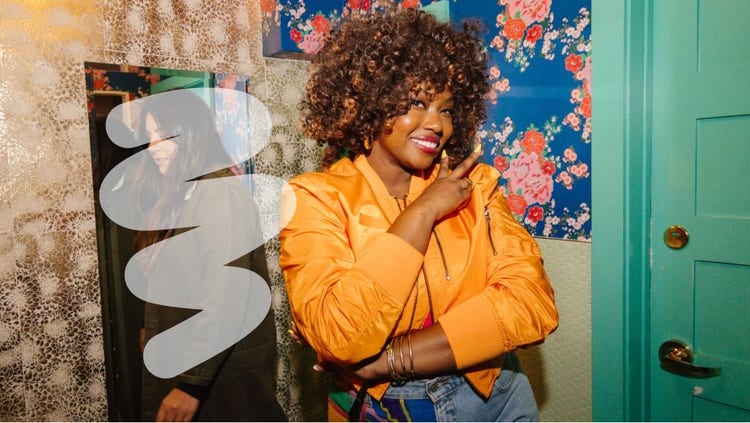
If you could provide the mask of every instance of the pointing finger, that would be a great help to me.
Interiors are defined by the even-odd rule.
[[[449,157],[446,152],[444,148],[441,153],[440,166],[438,172],[438,177],[444,177],[448,176],[449,172]]]
[[[464,177],[466,173],[472,166],[481,155],[482,153],[482,147],[481,143],[477,143],[474,148],[471,154],[465,159],[457,166],[453,170],[452,175],[457,178],[460,178]]]

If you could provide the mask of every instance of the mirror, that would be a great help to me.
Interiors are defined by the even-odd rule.
[[[141,421],[141,380],[144,363],[142,357],[140,336],[143,320],[145,303],[127,288],[124,277],[126,265],[135,252],[135,231],[116,224],[102,210],[99,192],[106,175],[118,171],[117,165],[145,148],[144,146],[126,148],[118,146],[110,138],[106,129],[106,120],[112,110],[125,107],[129,101],[156,94],[186,88],[192,89],[221,87],[248,93],[249,77],[233,74],[223,74],[85,62],[85,72],[89,117],[93,183],[102,305],[102,313],[108,398],[109,420],[120,421]],[[235,158],[248,148],[232,144],[244,140],[223,134],[221,138],[224,148],[230,157]],[[232,170],[237,175],[250,175],[255,172],[251,154],[247,160],[236,160]],[[137,110],[122,115],[138,120]],[[124,121],[130,128],[137,127],[139,122]]]

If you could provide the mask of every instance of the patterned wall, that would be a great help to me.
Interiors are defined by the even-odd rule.
[[[242,74],[250,76],[251,92],[269,107],[274,126],[270,144],[257,156],[257,171],[286,178],[315,168],[317,148],[301,136],[296,127],[297,103],[304,88],[307,62],[262,58],[260,0],[56,0],[2,0],[0,8],[0,182],[0,420],[104,420],[108,418],[88,127],[83,63],[87,61]],[[524,357],[542,406],[542,417],[547,420],[590,420],[590,349],[589,294],[590,274],[589,244],[544,240],[540,243],[556,288],[563,318],[560,329],[545,345],[528,350]],[[279,371],[279,398],[292,420],[323,420],[322,397],[327,380],[311,370],[309,353],[292,344],[286,334],[289,319],[277,260],[277,242],[269,242],[269,260],[282,356]],[[575,383],[574,396],[568,383]]]
[[[482,2],[471,0],[263,0],[262,6],[264,54],[279,57],[309,57],[323,47],[325,37],[347,17],[381,12],[390,8],[423,8],[444,21],[462,22],[466,19],[479,20],[483,26],[481,33],[490,61],[490,82],[488,120],[476,135],[484,147],[484,160],[493,165],[502,173],[501,186],[513,215],[533,236],[591,241],[591,79],[592,57],[590,34],[590,0],[502,0]]]
[[[486,160],[504,174],[501,180],[510,210],[517,219],[534,236],[591,241],[591,80],[592,54],[590,35],[591,0],[503,0],[488,3],[454,0],[455,11],[466,16],[481,16],[487,30],[484,37],[491,60],[490,79],[493,88],[489,96],[491,104],[488,121],[478,134],[484,146]]]

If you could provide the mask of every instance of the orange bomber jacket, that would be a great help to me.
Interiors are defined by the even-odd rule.
[[[391,337],[407,333],[413,306],[415,280],[417,285],[417,303],[413,327],[421,328],[429,312],[428,285],[435,319],[445,332],[459,369],[478,392],[487,398],[501,369],[493,364],[504,353],[542,340],[557,327],[558,317],[552,288],[543,267],[539,248],[527,231],[514,220],[497,185],[500,173],[486,164],[477,164],[469,174],[474,184],[469,204],[436,223],[428,249],[423,255],[402,239],[386,231],[404,206],[391,196],[363,155],[354,160],[342,159],[324,173],[308,173],[289,180],[294,194],[287,192],[282,199],[282,215],[291,215],[291,220],[281,231],[280,265],[284,276],[293,319],[299,332],[323,360],[345,365],[356,363],[379,353]],[[437,175],[437,166],[413,178],[406,203],[416,198]],[[379,399],[389,384],[383,383],[370,388],[369,393]]]

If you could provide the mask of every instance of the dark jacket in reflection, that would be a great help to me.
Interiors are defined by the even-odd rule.
[[[287,419],[276,398],[276,362],[277,358],[276,335],[273,310],[271,309],[261,324],[242,340],[218,355],[174,378],[161,380],[144,368],[142,390],[142,420],[153,421],[164,397],[175,387],[202,387],[201,391],[207,395],[202,401],[194,420],[207,421],[283,421]],[[144,321],[146,341],[169,328],[186,320],[198,312],[193,310],[146,303]],[[183,208],[183,213],[210,213],[214,217],[231,224],[233,213],[237,213],[220,200],[221,196],[214,198],[214,193],[206,193],[197,188],[189,201],[197,206]],[[269,278],[264,247],[262,245],[252,252],[232,262],[231,265],[252,270],[268,282]],[[173,277],[188,279],[187,270],[176,266]],[[220,172],[207,176],[212,177],[228,176]],[[185,231],[177,230],[175,235]],[[221,249],[222,245],[211,247]]]

